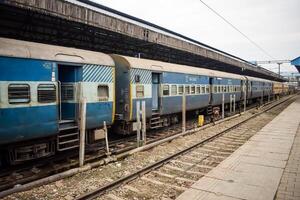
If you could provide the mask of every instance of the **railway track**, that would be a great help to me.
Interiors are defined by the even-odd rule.
[[[15,170],[12,170],[5,173],[8,175],[0,176],[0,191],[11,188],[17,184],[22,184],[29,183],[32,181],[43,178],[56,173],[61,172],[74,167],[78,166],[78,162],[77,157],[71,157],[65,160],[54,161],[49,165],[46,164],[45,167],[36,165],[32,167]],[[114,156],[116,155],[132,149],[136,148],[136,144],[135,137],[125,138],[121,140],[116,140],[111,142],[110,148]],[[178,125],[173,127],[160,130],[147,135],[148,144],[176,135],[181,132],[181,127],[182,126]],[[86,158],[86,162],[93,162],[102,159],[107,158],[103,146],[103,149],[100,148],[98,151],[93,154],[88,154]],[[195,127],[194,121],[189,121],[187,130],[192,129]],[[273,102],[273,103],[265,105],[266,109],[270,105],[272,105],[277,102]],[[255,112],[259,112],[255,109],[251,109]]]
[[[263,109],[263,110],[240,122],[230,126],[224,130],[209,136],[193,145],[185,148],[169,156],[164,158],[126,176],[116,180],[108,184],[89,192],[83,194],[77,198],[78,200],[85,199],[96,199],[94,198],[104,199],[174,199],[196,181],[207,173],[230,155],[256,133],[255,128],[261,127],[266,123],[260,119],[256,120],[262,113],[271,112],[277,114],[294,100],[290,98],[269,106]]]
[[[76,150],[75,153],[71,152],[59,155],[55,157],[40,160],[35,164],[26,164],[18,166],[14,166],[10,169],[6,168],[1,170],[0,175],[0,192],[13,187],[16,185],[23,184],[57,173],[73,168],[78,166],[78,154]],[[110,143],[110,151],[112,155],[116,155],[136,148],[136,140],[135,136],[131,136],[126,138],[112,140]],[[151,144],[152,143],[165,138],[175,135],[181,131],[181,127],[179,125],[173,126],[175,127],[160,130],[156,132],[152,132],[147,135],[147,143]],[[85,159],[85,163],[89,163],[97,161],[97,160],[106,158],[105,144],[101,144],[97,149],[91,149],[86,155]],[[187,125],[189,131],[191,129],[195,126],[191,120]]]

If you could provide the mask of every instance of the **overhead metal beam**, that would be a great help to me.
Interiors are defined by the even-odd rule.
[[[16,0],[12,1],[8,0],[2,0],[0,3],[0,36],[32,41],[99,51],[106,53],[114,53],[135,56],[139,53],[145,58],[154,59],[163,61],[189,65],[198,67],[215,68],[222,71],[249,72],[253,75],[259,77],[266,77],[270,79],[283,81],[282,77],[263,70],[258,69],[248,62],[212,48],[206,45],[200,44],[186,38],[179,38],[180,35],[170,36],[171,33],[167,34],[152,30],[148,27],[137,25],[127,21],[122,20],[80,5],[61,0]]]

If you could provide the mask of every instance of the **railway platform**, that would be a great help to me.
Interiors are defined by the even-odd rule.
[[[253,199],[257,200],[278,199],[300,199],[300,113],[300,100],[299,98],[289,106],[241,147],[207,174],[193,184],[191,188],[182,193],[177,200],[227,199]]]

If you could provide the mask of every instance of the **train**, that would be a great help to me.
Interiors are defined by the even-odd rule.
[[[231,97],[235,96],[236,106],[240,108],[244,101],[249,104],[262,99],[279,97],[293,92],[287,84],[254,77],[245,76],[207,69],[152,60],[98,52],[72,48],[4,38],[0,38],[0,154],[1,164],[13,165],[42,158],[46,158],[62,152],[76,150],[79,145],[79,121],[81,100],[86,99],[86,145],[96,144],[103,139],[101,130],[105,124],[118,134],[128,135],[133,133],[137,110],[136,101],[145,101],[147,124],[147,129],[157,129],[179,123],[182,110],[182,96],[185,95],[186,101],[186,112],[194,114],[202,113],[207,116],[211,116],[216,112],[220,112],[223,95],[225,106],[230,103]]]

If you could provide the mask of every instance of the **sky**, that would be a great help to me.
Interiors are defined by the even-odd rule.
[[[249,61],[286,59],[290,60],[300,56],[300,0],[202,0],[215,10],[266,51],[270,56],[264,53],[210,10],[202,4],[200,0],[102,0],[92,0],[98,3],[145,20],[192,38],[209,45],[237,56]],[[296,69],[288,64],[283,64],[281,70],[283,72],[296,72]],[[264,67],[275,72],[279,71],[277,65],[261,65]]]

